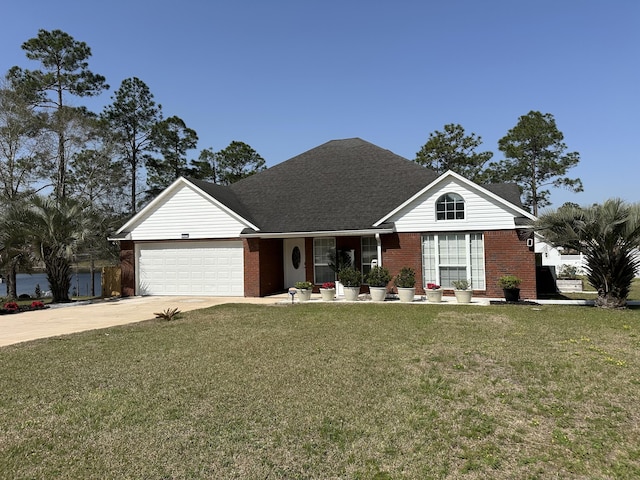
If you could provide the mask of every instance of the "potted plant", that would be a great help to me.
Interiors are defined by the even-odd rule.
[[[357,301],[360,290],[360,286],[362,282],[362,276],[360,271],[352,267],[345,267],[338,272],[338,277],[344,288],[344,292],[345,300],[350,301]]]
[[[456,298],[457,303],[462,303],[466,304],[471,302],[473,292],[470,285],[470,281],[464,280],[457,280],[451,282],[454,288],[454,294]]]
[[[402,267],[399,273],[395,276],[394,281],[401,302],[413,302],[415,295],[415,273],[413,269],[409,267]]]
[[[514,275],[503,275],[498,281],[498,286],[503,289],[505,300],[508,302],[517,302],[519,299],[520,285],[522,280],[518,277]]]
[[[392,280],[389,271],[384,267],[378,266],[374,266],[370,271],[366,277],[366,282],[369,286],[371,297],[373,301],[384,301],[386,296],[387,288],[388,283]]]
[[[308,281],[300,281],[295,283],[295,287],[298,292],[300,302],[305,302],[310,300],[311,295],[313,287],[313,283]]]
[[[440,303],[442,300],[442,294],[443,292],[439,284],[429,282],[426,286],[426,293],[427,301],[431,303]]]
[[[333,282],[324,282],[320,288],[321,297],[323,301],[333,301],[335,297],[336,292],[335,283]]]

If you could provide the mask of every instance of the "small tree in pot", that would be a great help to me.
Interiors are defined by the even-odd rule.
[[[356,301],[358,297],[362,280],[362,276],[360,271],[352,267],[348,267],[341,269],[338,273],[338,278],[344,287],[345,299],[349,301]]]
[[[401,302],[413,302],[415,295],[415,271],[409,267],[402,267],[400,271],[394,279],[394,283],[397,288],[399,297]]]
[[[370,271],[366,278],[366,282],[369,285],[371,297],[373,301],[385,301],[387,285],[391,280],[391,276],[387,268],[379,266],[374,266]]]

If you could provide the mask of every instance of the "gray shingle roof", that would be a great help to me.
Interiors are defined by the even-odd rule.
[[[513,183],[498,183],[494,184],[485,184],[481,186],[491,192],[506,200],[519,208],[523,208],[521,201],[520,189],[517,184]]]
[[[242,202],[229,187],[223,186],[208,182],[192,178],[188,178],[188,180],[209,195],[242,217],[255,225],[254,217]]]
[[[252,213],[262,232],[290,232],[355,230],[371,228],[372,224],[435,179],[437,175],[432,171],[382,148],[358,138],[330,141],[257,174],[229,186]]]
[[[259,173],[246,178],[227,187],[196,180],[190,180],[204,191],[258,227],[262,233],[336,231],[369,229],[376,222],[436,179],[438,175],[433,171],[377,146],[358,138],[330,141]],[[521,206],[517,185],[493,184],[484,187],[517,206]]]

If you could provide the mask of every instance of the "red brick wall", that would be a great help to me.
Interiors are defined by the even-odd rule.
[[[490,231],[484,232],[485,263],[487,288],[486,295],[490,297],[503,297],[503,290],[497,286],[497,281],[501,276],[510,274],[515,275],[522,279],[522,283],[520,287],[520,298],[525,299],[537,299],[535,256],[534,249],[526,246],[526,239],[519,239],[517,232],[513,230],[505,230],[503,231]]]
[[[265,296],[280,292],[284,290],[284,276],[283,243],[282,239],[262,239],[259,244],[260,266],[260,296]]]
[[[254,238],[243,239],[244,261],[244,297],[260,297],[260,239]]]
[[[283,284],[284,279],[283,264],[283,244],[281,239],[264,239],[253,238],[249,239],[243,239],[244,257],[244,279],[245,297],[260,297],[280,292],[284,289]]]
[[[134,242],[129,240],[124,240],[120,242],[120,253],[121,275],[121,293],[122,297],[135,296],[135,265]]]
[[[520,298],[537,299],[536,284],[535,254],[532,248],[527,247],[525,239],[520,240],[515,229],[504,231],[484,231],[486,291],[476,291],[475,294],[501,298],[504,292],[497,286],[498,277],[507,274],[516,275],[522,279]],[[422,268],[421,233],[382,234],[383,266],[388,268],[392,276],[396,275],[404,265],[414,269],[416,273],[416,294],[424,294],[424,287],[422,283]]]
[[[401,268],[407,266],[413,268],[416,274],[416,294],[423,294],[422,276],[421,233],[396,233],[381,235],[382,249],[382,264],[389,270],[392,277],[398,274]]]

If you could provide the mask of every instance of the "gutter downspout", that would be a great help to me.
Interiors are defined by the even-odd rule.
[[[377,244],[377,252],[378,266],[382,267],[382,255],[381,242],[381,238],[379,233],[375,233],[375,237]]]

